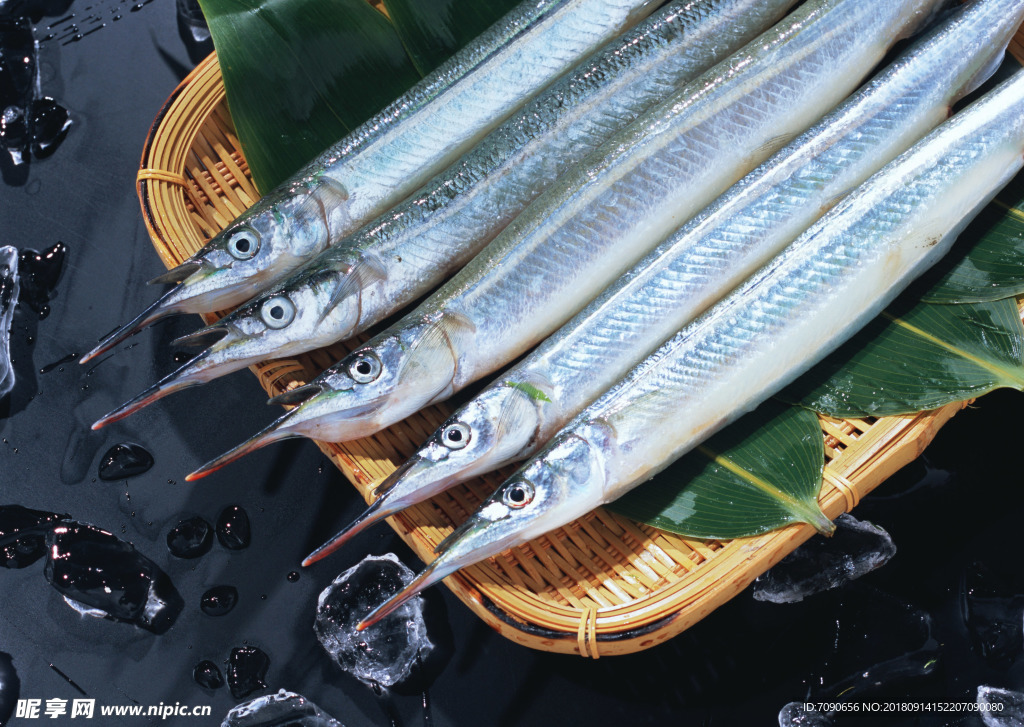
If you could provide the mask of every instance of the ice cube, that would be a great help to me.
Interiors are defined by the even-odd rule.
[[[184,602],[167,575],[152,561],[112,534],[89,525],[70,521],[54,527],[47,535],[47,558],[44,569],[47,580],[63,595],[87,612],[98,610],[111,620],[131,623],[155,633],[162,633],[169,629],[184,607]]]
[[[194,43],[203,43],[209,40],[211,36],[209,29],[198,0],[177,0],[176,6],[179,25],[187,29]]]
[[[986,563],[974,562],[965,569],[961,583],[961,612],[973,646],[992,667],[1007,669],[1018,659],[1024,649],[1024,632],[1022,628],[1022,615],[1024,611],[1024,578],[1010,570],[1002,568],[992,569]]]
[[[357,623],[411,581],[415,574],[389,552],[383,556],[370,556],[337,577],[319,596],[314,629],[322,645],[341,668],[372,687],[388,687],[405,680],[412,672],[415,665],[433,649],[423,617],[423,599],[418,596],[408,601],[388,617],[361,632],[355,630]]]
[[[840,586],[884,565],[897,551],[889,534],[883,529],[868,522],[861,522],[846,513],[835,520],[836,531],[830,538],[816,537],[801,546],[771,569],[760,576],[754,581],[753,596],[756,600],[778,603],[796,603],[811,595]]]
[[[0,247],[0,399],[10,392],[14,385],[15,377],[10,358],[9,344],[10,328],[15,306],[17,302],[19,293],[18,264],[18,250],[11,246]]]
[[[291,727],[343,727],[341,723],[323,711],[315,704],[301,695],[281,689],[277,694],[260,697],[238,705],[229,711],[220,727],[276,727],[280,725]]]
[[[977,691],[976,704],[979,713],[986,727],[1021,727],[1024,723],[1024,693],[987,686],[979,686]]]
[[[816,711],[806,711],[803,703],[792,702],[785,705],[779,713],[778,718],[779,727],[832,727],[833,723],[825,713]]]

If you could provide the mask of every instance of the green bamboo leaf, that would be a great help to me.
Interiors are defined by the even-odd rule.
[[[907,302],[893,306],[784,392],[782,398],[836,417],[886,416],[919,412],[981,395],[998,387],[1024,388],[1024,330],[1015,300],[956,305],[939,305]]]
[[[217,50],[234,124],[257,187],[264,192],[274,187],[414,84],[419,78],[392,24],[363,0],[199,0]]]
[[[817,417],[811,411],[769,402],[712,438],[653,479],[609,506],[618,513],[658,528],[691,537],[725,539],[760,534],[796,522],[808,522],[822,532],[829,533],[835,528],[820,509],[817,500],[821,485],[824,460],[824,443]]]
[[[1024,221],[1024,175],[1018,175],[960,236],[952,252],[938,266],[934,276],[938,281],[921,297],[925,302],[946,304],[991,301],[1024,294]]]
[[[418,71],[424,76],[494,23],[515,6],[519,0],[490,0],[486,3],[479,0],[384,0],[384,5]]]

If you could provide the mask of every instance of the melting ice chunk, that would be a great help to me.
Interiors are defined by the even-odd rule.
[[[987,686],[979,686],[977,692],[976,703],[978,710],[986,727],[1019,727],[1024,724],[1024,693]]]
[[[411,674],[414,666],[432,650],[433,646],[428,637],[423,616],[423,598],[416,596],[377,624],[359,632],[355,628],[358,622],[411,581],[415,574],[389,552],[383,556],[370,556],[340,575],[319,596],[314,629],[323,647],[342,668],[370,686],[387,687],[403,681]]]
[[[280,725],[291,727],[343,727],[341,723],[323,711],[315,704],[301,695],[281,689],[277,694],[260,697],[238,705],[230,710],[220,727],[276,727]]]
[[[192,39],[196,43],[203,43],[209,40],[211,36],[209,29],[198,0],[177,0],[176,5],[179,25],[188,29]]]
[[[754,583],[753,597],[757,600],[778,603],[796,603],[811,595],[840,586],[884,565],[896,553],[896,548],[887,531],[868,522],[861,522],[846,513],[835,520],[836,530],[831,538],[816,537],[801,546],[774,567],[757,578]]]
[[[44,569],[47,580],[81,612],[91,615],[101,615],[112,620],[132,623],[155,633],[162,633],[169,629],[184,607],[184,602],[167,575],[152,561],[112,534],[89,525],[71,521],[56,526],[47,535],[47,558]]]
[[[961,612],[973,646],[991,666],[1003,669],[1010,667],[1020,656],[1024,647],[1024,633],[1022,629],[1022,615],[1024,611],[1024,577],[1012,571],[990,568],[986,563],[976,562],[969,565],[964,572],[961,585]]]
[[[10,392],[14,385],[14,373],[10,358],[9,345],[10,328],[14,310],[19,294],[18,265],[18,250],[11,246],[0,247],[0,399]]]
[[[778,718],[779,727],[832,727],[833,723],[824,713],[815,711],[805,711],[803,703],[792,702],[785,705],[779,713]]]

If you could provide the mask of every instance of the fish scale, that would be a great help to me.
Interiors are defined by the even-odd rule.
[[[849,93],[896,39],[918,27],[933,5],[928,1],[897,3],[826,0],[804,4],[777,26],[652,109],[563,176],[520,215],[476,258],[423,304],[292,396],[308,398],[258,435],[189,476],[193,479],[269,442],[297,435],[337,441],[365,436],[453,393],[511,360],[553,332],[674,229],[732,183],[745,165],[765,159],[781,137],[796,135]],[[750,90],[763,86],[770,90],[771,108],[761,112],[754,126],[737,121],[736,109],[745,107]],[[807,81],[809,68],[813,82],[785,85],[776,79],[791,75]]]
[[[1024,15],[1024,3],[1019,0],[986,0],[951,18],[908,51],[857,94],[697,216],[531,354],[450,417],[426,444],[381,485],[379,497],[364,515],[306,561],[318,559],[369,525],[454,483],[532,454],[562,425],[603,392],[633,364],[794,238],[846,189],[857,184],[943,119],[950,104],[978,84],[980,70],[991,65]],[[460,438],[450,450],[444,443],[445,432],[459,430]],[[723,334],[726,340],[750,338],[738,327]],[[521,384],[531,384],[535,392],[525,407]],[[727,350],[714,350],[717,362],[725,361]],[[956,63],[948,60],[951,50],[957,50]],[[734,315],[729,325],[739,326],[740,317]],[[504,421],[499,433],[494,425],[499,417]]]

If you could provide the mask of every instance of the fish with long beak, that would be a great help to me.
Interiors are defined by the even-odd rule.
[[[555,331],[681,225],[789,139],[805,129],[851,92],[897,38],[916,29],[936,3],[932,0],[881,1],[819,0],[806,3],[770,30],[645,113],[562,177],[509,225],[485,250],[420,306],[312,382],[318,392],[265,432],[214,462],[219,465],[283,435],[280,429],[337,442],[370,435],[433,403],[439,402],[521,355]]]
[[[590,463],[585,455],[589,449],[587,442],[570,437],[554,448],[552,455],[558,457],[556,467],[546,468],[539,464],[523,469],[504,483],[465,521],[435,548],[436,558],[402,590],[369,614],[357,626],[357,630],[364,630],[392,612],[408,599],[460,569],[496,555],[509,548],[540,536],[558,526],[549,523],[565,524],[581,517],[594,508],[588,487],[591,480],[589,471],[576,468],[574,463],[589,467]]]
[[[750,279],[674,336],[565,427],[437,548],[438,557],[409,587],[371,613],[361,624],[365,628],[391,612],[406,598],[456,570],[562,526],[642,484],[718,430],[767,399],[855,333],[921,273],[942,257],[969,221],[1024,167],[1024,70],[1020,72],[938,128],[859,187]],[[793,508],[794,519],[813,521],[816,515]]]
[[[396,469],[371,493],[374,499],[366,510],[354,521],[306,558],[301,565],[308,566],[330,555],[367,528],[466,479],[495,470],[505,464],[519,460],[544,441],[539,437],[549,421],[558,419],[558,407],[538,387],[516,381],[518,373],[514,370],[468,403],[442,425],[419,451]]]
[[[297,405],[255,436],[187,476],[188,481],[196,480],[251,452],[277,441],[301,436],[324,441],[345,441],[361,437],[389,426],[395,417],[404,418],[433,401],[450,397],[457,372],[456,352],[469,345],[461,340],[473,334],[471,325],[464,317],[450,313],[431,316],[413,325],[406,325],[393,332],[388,331],[360,347],[308,384],[270,399],[268,403]]]
[[[847,193],[945,119],[952,104],[986,80],[1003,57],[1004,48],[1024,17],[1023,0],[980,0],[947,17],[848,100],[733,187],[653,251],[570,322],[447,419],[424,445],[374,490],[369,508],[302,563],[308,566],[338,549],[363,530],[456,484],[531,456],[570,420],[626,374],[629,369],[786,246]]]
[[[226,328],[245,333],[201,362],[210,376],[226,374],[263,359],[292,356],[353,337],[430,291],[467,262],[564,171],[662,97],[667,90],[689,80],[735,50],[784,14],[794,0],[702,0],[695,2],[676,0],[623,36],[612,41],[525,106],[458,161],[403,202],[322,253],[280,283],[189,340],[202,340],[208,333]],[[185,366],[176,375],[201,383]],[[209,366],[214,357],[219,362],[215,374]]]
[[[653,0],[529,0],[521,4],[375,116],[317,157],[287,182],[263,198],[185,262],[151,282],[178,284],[136,318],[104,338],[81,362],[90,361],[148,325],[171,314],[215,312],[246,301],[413,192],[435,174],[448,166],[541,90],[609,40],[642,20],[659,4]]]

